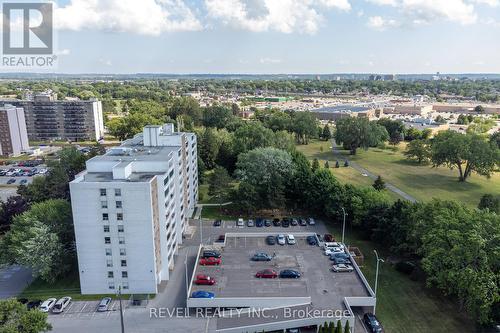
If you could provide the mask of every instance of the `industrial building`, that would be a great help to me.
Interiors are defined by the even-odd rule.
[[[172,123],[161,126],[146,126],[142,133],[116,147],[111,149],[104,155],[94,157],[86,162],[86,170],[79,174],[70,185],[81,289],[82,294],[103,294],[112,293],[120,286],[124,293],[156,294],[160,285],[168,280],[174,264],[174,254],[176,254],[198,198],[197,143],[195,134],[176,132]]]

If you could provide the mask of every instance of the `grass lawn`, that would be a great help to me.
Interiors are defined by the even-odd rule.
[[[372,148],[366,151],[360,148],[355,156],[350,156],[347,151],[342,151],[343,155],[375,174],[379,174],[387,181],[421,201],[427,201],[433,198],[447,199],[460,201],[471,207],[476,207],[482,195],[486,193],[500,193],[500,174],[496,173],[490,179],[473,173],[466,183],[458,182],[458,171],[449,169],[444,167],[434,168],[429,165],[420,165],[415,162],[408,161],[403,154],[404,150],[404,144],[398,146],[398,150]],[[296,147],[311,159],[328,160],[331,166],[335,164],[335,158],[330,148],[331,142],[313,141],[310,145]],[[347,168],[353,172],[352,177],[348,174],[344,175],[338,172],[336,176],[343,182],[350,182],[357,185],[367,185],[362,183],[368,180],[351,168]],[[334,174],[339,169],[333,169]]]
[[[73,300],[99,300],[104,297],[110,297],[114,299],[117,298],[117,294],[81,295],[78,273],[76,271],[65,277],[65,278],[55,281],[52,285],[38,278],[31,283],[17,298],[26,298],[30,300],[37,299],[43,300],[52,297],[58,298],[66,296],[72,297]],[[131,295],[123,294],[122,299],[128,299]],[[141,295],[134,295],[134,297],[143,296]],[[150,297],[154,297],[154,295],[150,295]]]
[[[475,332],[474,323],[467,318],[467,314],[458,312],[458,306],[449,299],[432,290],[426,288],[422,282],[413,281],[407,276],[395,270],[390,263],[381,263],[379,275],[377,314],[387,332],[421,333],[436,332]],[[365,258],[362,270],[369,283],[374,287],[376,261],[374,253],[374,243],[362,240],[347,227],[346,232],[346,243],[360,248]],[[338,237],[341,233],[340,226],[328,226],[332,233]],[[379,250],[379,254],[383,259],[387,254]]]
[[[201,218],[216,220],[216,219],[227,220],[236,220],[241,217],[242,218],[250,218],[249,216],[228,214],[224,212],[224,208],[227,208],[232,206],[230,205],[226,206],[223,206],[222,210],[217,206],[207,206],[203,207],[201,215]]]

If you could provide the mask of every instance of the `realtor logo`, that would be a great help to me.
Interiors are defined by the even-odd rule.
[[[45,55],[53,53],[53,3],[3,3],[3,54],[14,55]]]

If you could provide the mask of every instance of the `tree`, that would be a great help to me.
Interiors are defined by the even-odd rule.
[[[403,122],[400,120],[391,120],[387,118],[383,118],[377,121],[378,124],[385,127],[389,135],[389,142],[394,145],[396,145],[400,143],[404,138],[405,128]]]
[[[420,164],[429,160],[431,156],[430,148],[427,142],[423,140],[417,139],[419,140],[414,140],[410,142],[407,146],[407,148],[404,154],[408,159],[414,159]]]
[[[164,120],[153,117],[152,115],[140,112],[135,112],[121,118],[113,118],[107,123],[108,133],[117,138],[121,141],[131,138],[135,135],[143,131],[144,126],[149,125],[160,125],[164,123]]]
[[[342,324],[340,320],[338,320],[337,323],[335,333],[342,333]]]
[[[189,122],[193,122],[195,124],[200,124],[203,114],[198,102],[194,98],[190,97],[181,97],[174,99],[172,104],[168,111],[168,115],[173,119],[177,119],[179,116],[183,116],[183,118]]]
[[[337,160],[335,164],[335,168],[340,168],[339,161]]]
[[[332,137],[331,131],[329,125],[327,124],[326,123],[322,131],[322,135],[321,136],[323,140],[327,141],[331,139]]]
[[[319,169],[319,163],[318,159],[315,158],[313,161],[312,166],[312,170],[314,171],[318,169]]]
[[[389,138],[387,131],[383,126],[379,125],[375,122],[370,122],[367,118],[353,117],[348,117],[344,118],[338,119],[336,123],[337,129],[335,133],[335,138],[336,142],[343,145],[344,149],[348,149],[351,155],[355,155],[358,148],[362,147],[362,148],[366,149],[371,146],[375,146]]]
[[[252,187],[257,195],[253,198],[255,206],[259,208],[280,208],[284,206],[285,202],[285,191],[288,184],[295,174],[295,167],[291,155],[287,152],[269,147],[267,148],[257,148],[247,153],[241,154],[238,158],[236,174],[242,183],[246,183]]]
[[[26,200],[21,196],[10,196],[6,202],[0,201],[0,233],[7,231],[14,217],[22,213],[28,209],[28,204]]]
[[[216,130],[211,128],[205,128],[203,132],[198,136],[198,142],[199,156],[203,162],[206,168],[210,170],[216,166],[216,161],[219,151],[220,146],[216,134]]]
[[[234,133],[234,148],[235,154],[245,153],[256,148],[269,147],[273,145],[274,141],[274,135],[273,131],[269,129],[264,127],[260,122],[246,122],[243,126],[239,127]]]
[[[347,319],[344,329],[344,333],[351,333],[350,329],[350,325],[348,320]]]
[[[481,118],[482,117],[478,117],[473,120],[473,121],[468,127],[466,132],[470,134],[485,134],[495,126],[495,121],[491,119]]]
[[[29,311],[26,306],[14,299],[9,299],[5,300],[0,300],[0,333],[37,333],[50,331],[53,327],[47,322],[48,314],[40,311]]]
[[[209,127],[224,128],[227,123],[233,118],[233,113],[231,109],[227,107],[220,105],[214,105],[208,107],[203,110],[203,126]]]
[[[325,161],[324,167],[325,169],[329,169],[330,167],[329,166],[329,162],[327,161]]]
[[[447,122],[446,121],[441,115],[438,115],[434,120],[435,122],[439,124],[443,124]]]
[[[295,133],[297,143],[302,144],[308,144],[310,138],[317,137],[317,120],[311,112],[305,111],[293,113],[292,118],[291,129],[293,133]]]
[[[431,159],[435,167],[445,165],[452,169],[456,167],[459,171],[459,181],[466,181],[473,171],[481,175],[489,177],[491,174],[500,163],[500,154],[499,149],[491,145],[478,135],[469,134],[465,135],[451,131],[444,131],[435,136],[431,144]]]
[[[483,106],[481,105],[477,105],[474,109],[475,112],[479,113],[483,113],[485,110]]]
[[[217,166],[214,170],[210,177],[209,182],[209,189],[208,191],[209,195],[219,200],[220,200],[226,197],[231,187],[231,182],[232,180],[225,168]]]
[[[380,175],[379,175],[374,182],[372,186],[374,186],[372,187],[378,191],[381,191],[385,189],[386,186],[385,183]]]
[[[490,143],[494,146],[495,146],[500,149],[500,131],[496,131],[495,133],[491,135],[490,139]]]
[[[491,194],[484,194],[481,198],[479,204],[478,203],[478,208],[483,210],[486,209],[497,214],[500,214],[500,198]]]

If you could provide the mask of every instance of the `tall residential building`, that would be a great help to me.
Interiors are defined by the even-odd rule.
[[[81,141],[97,141],[104,137],[104,131],[102,107],[102,103],[96,99],[86,100],[72,99],[74,100],[57,100],[57,95],[52,93],[41,93],[28,100],[15,100],[5,102],[24,108],[29,139],[33,141],[62,140],[68,140],[76,142]]]
[[[194,211],[198,196],[197,143],[195,134],[175,132],[172,123],[161,126],[148,126],[132,139],[123,142],[121,146],[110,149],[105,155],[95,157],[87,161],[85,170],[72,181],[70,185],[81,289],[83,294],[100,294],[109,293],[121,286],[125,293],[157,293],[159,285],[168,279],[174,264],[173,257],[182,241],[182,236]]]
[[[21,154],[21,152],[29,149],[28,139],[25,119],[23,107],[21,108],[6,104],[0,108],[0,156],[16,156]]]

